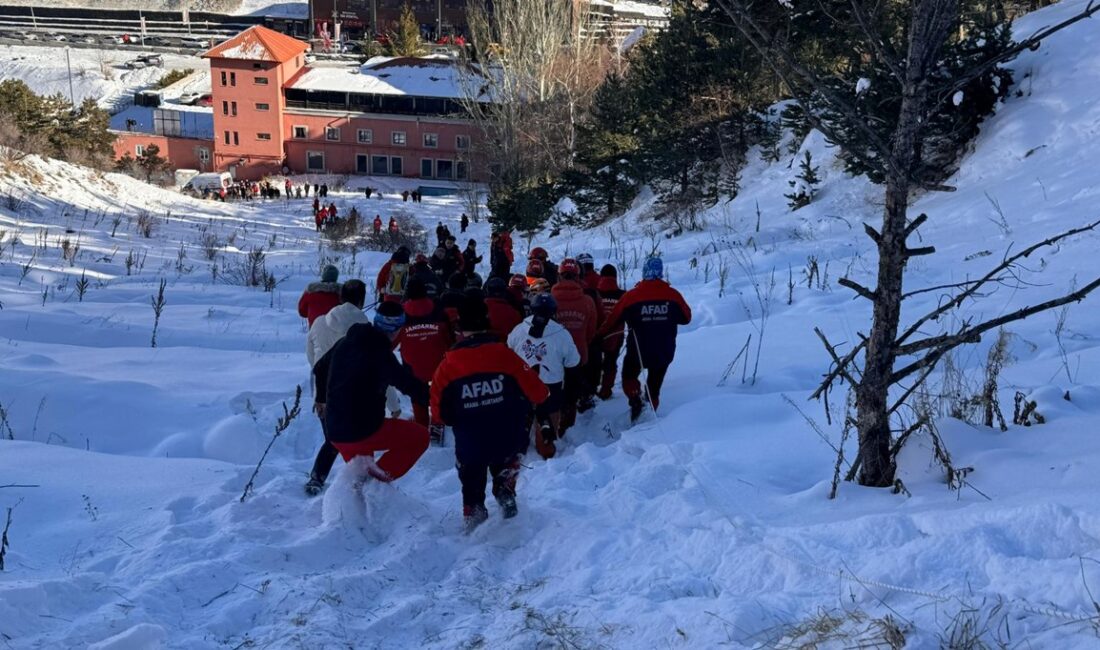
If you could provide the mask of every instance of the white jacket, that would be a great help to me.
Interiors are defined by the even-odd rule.
[[[508,338],[508,346],[530,366],[538,369],[539,375],[544,384],[554,384],[564,381],[565,369],[577,366],[581,359],[571,334],[560,324],[552,320],[548,322],[541,338],[532,337],[529,333],[534,316],[517,325]]]
[[[351,303],[342,303],[314,322],[307,335],[306,356],[311,368],[331,349],[342,339],[353,325],[372,322],[363,311]],[[392,413],[401,412],[400,403],[397,391],[391,385],[387,390],[387,409]]]

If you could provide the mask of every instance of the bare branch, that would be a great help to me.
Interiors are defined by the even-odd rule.
[[[1007,256],[995,267],[984,276],[970,284],[965,290],[916,321],[896,339],[895,344],[900,345],[918,331],[926,323],[937,318],[961,305],[967,299],[976,294],[981,287],[999,277],[1002,272],[1011,267],[1020,260],[1026,258],[1039,249],[1051,246],[1067,238],[1093,230],[1100,226],[1100,219],[1087,225],[1069,230],[1037,243],[1011,256]]]
[[[979,341],[982,334],[990,330],[1072,302],[1079,302],[1100,286],[1100,278],[1097,278],[1080,289],[1060,297],[1032,306],[1023,308],[1011,313],[979,324],[972,327],[966,326],[955,334],[932,338],[917,342],[907,347],[920,349],[931,348],[930,352],[924,357],[897,371],[891,377],[891,383],[895,383],[916,371],[938,362],[943,355],[961,344]]]
[[[851,0],[853,15],[870,45],[893,76],[900,84],[904,85],[905,79],[901,63],[901,56],[878,34],[872,29],[870,19],[864,10],[861,0]]]
[[[811,395],[808,399],[818,399],[826,391],[831,387],[833,381],[843,373],[856,357],[865,347],[867,343],[867,339],[861,335],[861,342],[857,345],[847,354],[837,362],[836,366],[826,375],[823,381],[815,391]]]
[[[821,341],[832,358],[841,377],[848,381],[850,385],[854,386],[858,383],[847,371],[847,364],[842,364],[841,360],[838,354],[823,332],[815,326],[814,331]]]
[[[862,285],[851,280],[846,277],[842,277],[836,282],[840,285],[853,290],[859,295],[873,302],[877,299],[877,293]]]
[[[906,228],[904,234],[906,240],[910,236],[922,225],[929,219],[926,213],[922,213],[915,218],[914,218]]]
[[[903,249],[903,255],[908,258],[934,254],[936,250],[934,246],[926,246],[928,247],[908,248]]]
[[[882,240],[881,235],[875,228],[868,224],[864,223],[864,228],[865,232],[877,245],[881,243]]]

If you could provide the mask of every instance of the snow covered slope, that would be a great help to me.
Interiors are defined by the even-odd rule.
[[[1100,342],[1095,298],[1069,311],[1056,346],[1054,313],[1012,327],[1013,362],[1002,376],[1002,407],[1007,411],[1017,390],[1036,400],[1047,424],[998,432],[944,418],[939,427],[957,466],[972,466],[971,488],[949,492],[926,439],[912,439],[899,469],[911,497],[844,484],[836,501],[826,500],[835,454],[784,397],[816,419],[833,445],[840,435],[806,399],[829,364],[811,328],[817,325],[835,341],[851,341],[868,326],[868,305],[834,284],[839,275],[871,279],[875,260],[859,223],[877,219],[880,189],[844,175],[822,140],[806,141],[826,180],[817,202],[792,214],[783,197],[796,153],[771,166],[753,155],[738,198],[703,215],[703,229],[678,235],[644,217],[648,203],[605,228],[536,240],[556,258],[587,250],[636,281],[643,256],[656,247],[696,315],[683,331],[658,417],[630,428],[621,396],[582,416],[563,453],[549,463],[530,457],[519,485],[520,517],[506,523],[493,517],[470,537],[460,535],[460,498],[450,449],[431,449],[410,474],[392,486],[368,485],[361,502],[342,471],[321,499],[307,500],[300,490],[321,434],[314,417],[303,413],[273,445],[250,499],[239,496],[297,383],[309,388],[296,298],[324,260],[337,258],[344,277],[374,278],[384,254],[337,254],[318,244],[304,200],[230,205],[197,202],[126,179],[34,159],[0,169],[0,396],[14,440],[0,443],[0,508],[13,507],[5,571],[0,574],[0,638],[13,648],[189,648],[256,647],[367,648],[935,647],[973,632],[991,647],[1092,648],[1098,644],[1090,589],[1100,588]],[[940,252],[913,264],[909,288],[947,284],[984,271],[1007,250],[1097,218],[1097,145],[1100,138],[1100,30],[1085,21],[1014,62],[1019,90],[988,123],[954,180],[959,192],[921,197],[914,208],[931,216],[921,235]],[[969,315],[993,315],[1058,294],[1099,274],[1092,233],[1041,254],[1027,289],[1000,291],[969,307]],[[369,215],[408,209],[430,226],[443,219],[456,231],[460,200],[428,197],[415,208],[395,198],[403,181],[371,181],[387,198],[368,201],[355,190],[335,193],[342,212],[352,205]],[[261,244],[281,285],[272,293],[226,284],[221,269]],[[769,310],[755,384],[742,366],[720,381],[749,335],[761,339],[761,305],[754,282]],[[1022,19],[1017,28],[1027,34],[1084,6],[1070,0]],[[150,300],[161,277],[168,282],[156,349]],[[979,373],[989,341],[955,359],[964,372]],[[912,301],[909,319],[938,301],[932,291]],[[137,232],[142,210],[155,217],[149,239]],[[823,277],[808,287],[803,273],[814,258]],[[487,247],[486,223],[468,233]],[[210,236],[217,238],[215,264],[205,259]],[[91,280],[81,300],[80,275]]]

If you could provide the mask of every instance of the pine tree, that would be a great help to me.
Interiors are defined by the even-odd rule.
[[[806,150],[799,166],[801,172],[788,182],[792,189],[791,193],[784,195],[788,200],[788,204],[793,212],[810,204],[816,196],[821,180],[818,174],[819,168],[813,165],[811,152]]]
[[[399,57],[419,57],[427,53],[427,49],[421,38],[420,26],[410,5],[406,3],[398,20],[396,29],[388,33],[388,52],[390,56]]]
[[[620,75],[612,73],[596,92],[589,119],[578,128],[578,143],[575,168],[566,175],[566,184],[571,192],[583,221],[598,221],[615,215],[622,210],[637,193],[638,187],[631,161],[639,151],[639,139],[635,133],[637,107],[634,96]]]
[[[136,158],[135,162],[138,168],[144,174],[146,182],[152,182],[154,178],[159,178],[164,172],[168,170],[170,163],[167,159],[161,156],[159,146],[155,144],[149,144],[144,149],[141,155]]]

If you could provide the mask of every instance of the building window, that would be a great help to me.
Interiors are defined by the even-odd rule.
[[[297,125],[292,127],[293,129],[293,137],[296,139],[304,139],[308,138],[308,128],[304,126]]]
[[[340,129],[336,127],[326,127],[326,140],[331,141],[340,141]]]
[[[374,175],[387,175],[389,171],[388,168],[388,157],[375,155],[371,157],[371,173]]]
[[[391,175],[399,176],[403,174],[403,157],[395,156],[390,158],[390,171]]]
[[[451,160],[436,160],[436,177],[442,179],[451,179],[453,175],[454,162]]]
[[[224,131],[224,141],[225,145],[230,145],[231,141],[231,135],[230,131],[226,130],[228,131]]]
[[[239,145],[239,132],[235,131],[233,133],[233,143],[235,146]]]
[[[235,87],[236,85],[236,76],[235,72],[230,72],[230,85]]]
[[[357,134],[357,139],[358,143],[363,144],[373,144],[373,131],[370,129],[358,129]]]
[[[468,167],[468,163],[464,161],[456,161],[455,166],[455,176],[456,180],[468,180],[469,176]]]
[[[145,145],[136,145],[135,148],[135,154],[138,158],[139,157],[143,156],[145,152]]]
[[[423,146],[426,148],[438,148],[438,134],[434,133],[424,133],[423,136]]]
[[[209,164],[211,157],[210,150],[204,147],[200,147],[197,151],[199,161],[203,164]]]
[[[227,85],[227,74],[225,71],[221,71],[220,74],[220,79],[222,87]]]
[[[271,134],[269,133],[257,133],[257,139],[263,141],[270,141],[271,139]]]
[[[233,116],[237,116],[237,103],[238,102],[235,101],[231,102],[231,115]]]
[[[257,85],[268,85],[269,81],[267,77],[262,77],[256,76],[258,77],[254,77],[254,83]]]
[[[401,146],[405,146],[407,142],[407,137],[406,132],[402,131],[393,131],[391,135],[391,141],[393,145]]]
[[[424,158],[426,159],[421,159],[421,165],[420,176],[423,178],[432,178],[433,175],[434,161],[431,159]]]
[[[365,154],[356,154],[356,172],[359,174],[367,174],[369,171],[369,156]]]
[[[222,103],[223,115],[229,115],[229,102],[227,101],[223,101]]]
[[[262,64],[257,62],[252,64],[252,66],[254,70],[258,70],[262,68]]]
[[[456,135],[456,150],[468,150],[470,145],[470,137],[467,135]]]
[[[325,169],[325,157],[323,152],[307,152],[306,156],[307,160],[307,170],[312,171],[323,172]]]
[[[259,111],[267,111],[271,108],[270,107],[268,103],[256,103],[256,110]]]

